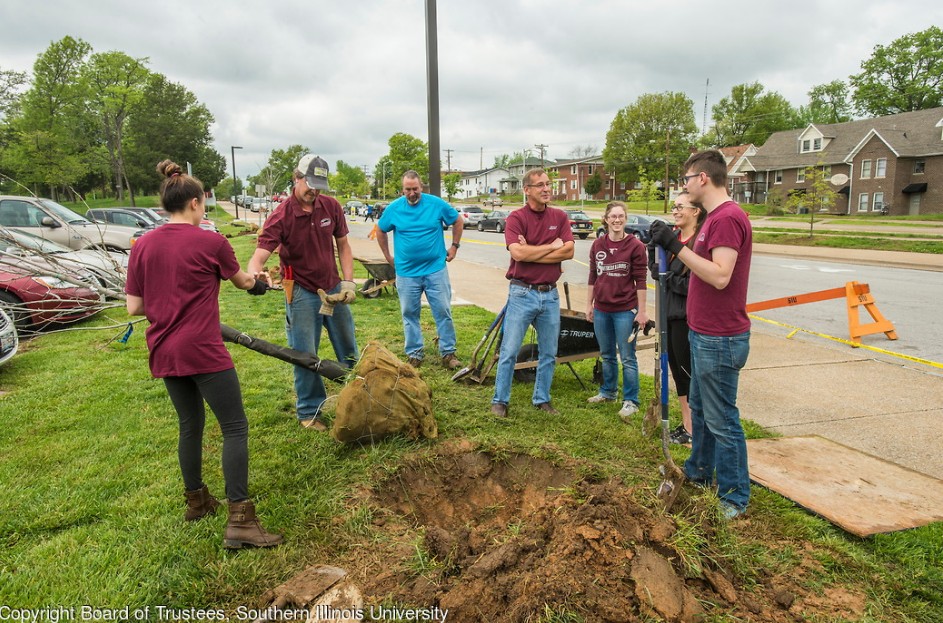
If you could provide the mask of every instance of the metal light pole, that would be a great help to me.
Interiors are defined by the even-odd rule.
[[[429,141],[429,184],[430,194],[441,196],[441,178],[439,116],[438,56],[437,49],[437,25],[436,4],[435,0],[426,0],[425,4],[426,14],[426,49],[427,71],[427,97]]]
[[[233,185],[235,217],[237,219],[239,218],[238,211],[238,204],[235,198],[236,196],[236,171],[235,166],[234,153],[235,149],[242,149],[242,146],[231,146],[231,159],[233,175]]]

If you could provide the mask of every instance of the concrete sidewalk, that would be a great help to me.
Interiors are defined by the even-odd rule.
[[[943,480],[943,444],[938,433],[943,416],[943,374],[928,368],[908,367],[884,362],[870,357],[868,352],[838,344],[824,343],[804,336],[788,339],[783,331],[758,323],[753,323],[750,358],[741,374],[738,403],[743,417],[786,436],[815,434]],[[455,297],[496,313],[503,307],[507,294],[506,267],[495,268],[457,259],[448,266]],[[355,257],[382,257],[376,243],[356,228],[349,237]],[[916,268],[943,270],[943,256],[912,257],[918,254],[900,254],[899,265]],[[583,310],[586,302],[586,287],[570,285],[571,309]],[[862,257],[850,258],[846,252],[842,260],[860,262],[868,260],[886,265],[890,262],[881,252],[858,252]],[[654,369],[653,350],[639,352],[641,371]],[[459,344],[458,354],[464,360],[469,357],[473,344]],[[808,259],[812,250],[804,248],[799,251]]]

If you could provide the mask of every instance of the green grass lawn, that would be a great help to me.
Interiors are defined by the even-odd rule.
[[[448,440],[465,439],[498,452],[522,452],[544,457],[576,457],[595,477],[619,477],[646,504],[655,505],[653,490],[659,481],[660,445],[618,420],[610,405],[587,405],[587,395],[567,368],[559,366],[554,383],[554,403],[566,415],[552,421],[528,408],[531,386],[514,384],[511,420],[497,421],[487,415],[492,387],[454,384],[445,371],[428,365],[421,375],[431,387],[440,436],[437,441],[417,442],[395,439],[363,447],[342,447],[326,435],[300,429],[295,420],[290,366],[237,346],[231,346],[250,423],[250,490],[266,528],[285,534],[285,545],[274,549],[231,552],[221,548],[224,514],[191,524],[183,522],[184,500],[176,453],[176,416],[161,382],[149,376],[143,323],[137,323],[127,344],[117,341],[129,320],[121,307],[104,311],[77,330],[46,335],[22,344],[20,353],[0,370],[0,578],[0,604],[16,607],[95,605],[105,607],[160,605],[235,609],[240,604],[258,604],[259,595],[312,563],[331,564],[355,535],[369,534],[358,494],[397,468],[407,456]],[[808,555],[823,565],[813,581],[819,586],[846,585],[868,595],[867,621],[918,621],[927,623],[943,621],[943,524],[860,540],[803,511],[778,495],[755,487],[749,535],[679,518],[690,541],[689,557],[722,557],[738,570],[745,583],[758,583],[772,569],[784,574]],[[284,344],[283,303],[278,294],[252,298],[224,283],[221,298],[222,321],[256,336]],[[354,309],[359,344],[378,339],[402,357],[402,332],[396,296],[388,293],[374,300],[357,300]],[[480,308],[459,307],[454,310],[463,360],[494,318]],[[220,466],[221,435],[209,414],[204,457],[205,480],[219,498],[224,495]],[[253,235],[232,239],[243,263],[255,248]],[[651,371],[643,369],[641,402],[646,406],[652,395]],[[576,372],[589,383],[592,361],[576,362]],[[762,429],[747,421],[748,437],[768,436]],[[426,311],[422,322],[428,340],[435,331]],[[325,337],[320,356],[333,358]],[[687,450],[674,448],[676,461],[683,460]],[[358,265],[358,279],[368,276]]]

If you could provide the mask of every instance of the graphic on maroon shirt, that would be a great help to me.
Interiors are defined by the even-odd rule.
[[[614,241],[607,235],[595,240],[591,247],[589,258],[590,267],[588,285],[593,286],[593,307],[602,311],[611,313],[638,308],[638,290],[646,289],[647,269],[647,250],[644,244],[633,236],[625,236],[622,240]]]

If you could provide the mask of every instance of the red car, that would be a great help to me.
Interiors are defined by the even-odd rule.
[[[0,262],[0,304],[14,319],[15,324],[20,334],[37,331],[51,324],[72,322],[91,316],[102,308],[103,300],[100,294],[88,287],[81,287],[52,275],[47,275],[33,267],[29,269]],[[89,274],[75,274],[76,281],[83,282],[94,278]]]

